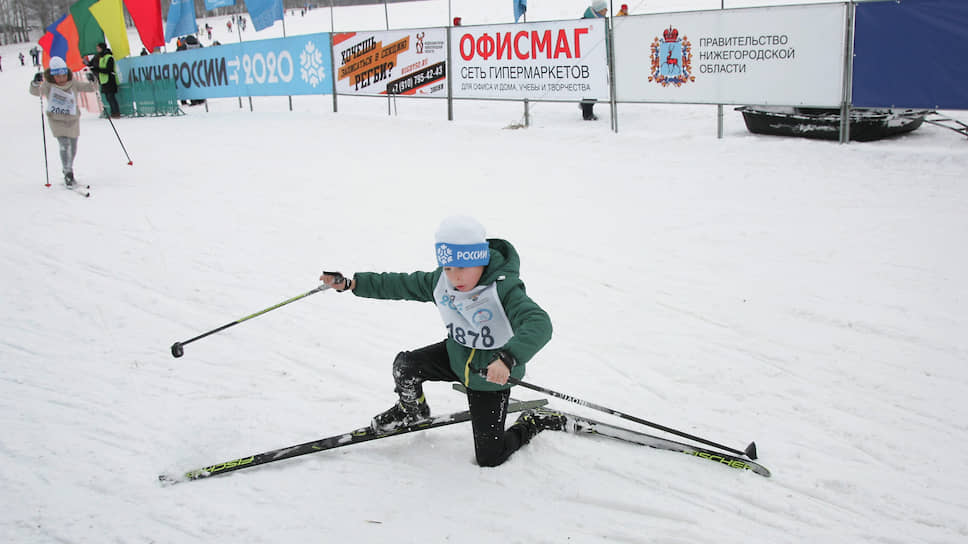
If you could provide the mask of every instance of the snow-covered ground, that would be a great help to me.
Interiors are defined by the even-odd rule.
[[[953,543],[968,541],[968,364],[968,255],[968,140],[931,125],[891,141],[851,145],[750,135],[739,114],[727,109],[726,138],[716,140],[716,107],[620,105],[620,134],[610,133],[604,105],[598,123],[582,123],[575,104],[538,104],[529,130],[503,130],[522,119],[519,103],[459,102],[449,123],[444,101],[398,100],[396,116],[387,116],[386,100],[342,98],[334,115],[331,97],[303,97],[254,99],[255,113],[227,98],[179,117],[114,121],[134,164],[129,166],[109,123],[90,114],[83,119],[76,175],[95,189],[87,200],[60,188],[54,140],[46,142],[54,187],[45,188],[40,104],[26,90],[32,71],[14,61],[20,46],[3,46],[0,97],[4,101],[0,222],[0,541],[24,543],[498,542]],[[556,336],[529,366],[528,381],[739,448],[756,439],[769,479],[677,454],[560,433],[544,433],[496,470],[475,466],[469,425],[458,425],[299,458],[196,482],[161,488],[156,477],[326,436],[360,426],[394,401],[390,364],[397,351],[438,341],[445,335],[432,305],[373,301],[331,292],[320,293],[187,346],[184,358],[172,359],[169,346],[314,288],[322,269],[407,271],[433,268],[432,234],[440,219],[455,212],[471,213],[520,250],[529,294],[552,315]],[[389,5],[391,26],[445,23],[446,1]],[[336,30],[383,26],[383,7],[336,9]],[[467,0],[453,3],[466,23],[509,21],[510,5],[487,10]],[[576,16],[582,1],[534,2],[528,20]],[[426,387],[436,414],[462,409],[466,401],[444,383]],[[329,30],[329,9],[287,19],[289,34]],[[626,423],[552,398],[552,406]],[[631,7],[659,11],[660,1]]]

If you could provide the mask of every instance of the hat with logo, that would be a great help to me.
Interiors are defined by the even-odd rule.
[[[484,227],[476,220],[467,216],[452,216],[443,220],[435,233],[435,247],[438,266],[464,268],[478,266],[486,266],[489,262],[489,250]]]
[[[49,64],[49,68],[51,75],[62,75],[67,74],[69,70],[63,58],[54,56],[56,57],[51,57]]]

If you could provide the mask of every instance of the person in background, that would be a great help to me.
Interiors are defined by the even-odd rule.
[[[628,14],[628,5],[626,4],[622,4],[619,11],[617,12],[616,16],[627,16]]]
[[[120,108],[117,99],[118,85],[117,76],[115,72],[115,60],[111,51],[103,41],[96,46],[97,53],[88,65],[97,76],[101,91],[110,106],[110,114],[111,118],[116,119],[120,118]]]
[[[182,37],[178,38],[176,51],[182,51],[201,48],[203,47],[195,35],[187,35]],[[181,100],[181,105],[198,105],[203,104],[207,101],[204,99]],[[212,45],[217,45],[213,43]]]
[[[607,4],[605,0],[594,0],[586,9],[583,15],[582,19],[601,18],[606,17],[607,11]],[[593,111],[596,99],[582,99],[580,105],[582,112],[582,116],[584,120],[589,121],[597,120],[598,118]]]
[[[19,54],[19,58],[21,65],[21,66],[25,66],[25,56],[22,51]]]
[[[46,98],[46,113],[51,132],[58,142],[63,175],[66,186],[71,187],[75,184],[73,165],[76,154],[80,128],[80,109],[77,104],[79,92],[93,92],[95,88],[93,82],[75,79],[63,58],[54,56],[50,58],[49,68],[43,72],[38,72],[30,83],[29,91],[32,95]]]
[[[607,14],[607,4],[606,0],[595,0],[587,7],[583,15],[582,19],[599,18],[604,18]]]

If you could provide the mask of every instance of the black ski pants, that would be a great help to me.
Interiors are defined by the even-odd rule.
[[[102,93],[105,98],[109,104],[110,114],[111,115],[116,117],[120,115],[120,107],[118,102],[117,97],[115,92],[107,92],[102,89]]]
[[[505,425],[510,391],[475,391],[468,388],[467,396],[472,425],[476,459],[480,466],[491,467],[501,465],[518,449],[533,438],[526,425],[513,425],[505,431]],[[460,378],[451,369],[445,343],[443,341],[419,349],[398,353],[393,365],[393,374],[396,385],[396,391],[405,405],[423,397],[422,382],[427,381],[440,381],[461,382]]]

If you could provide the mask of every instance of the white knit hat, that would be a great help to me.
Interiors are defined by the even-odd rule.
[[[65,61],[60,57],[55,56],[50,58],[49,64],[49,68],[51,75],[58,75],[67,74],[69,71]]]
[[[469,216],[452,216],[443,220],[435,233],[435,247],[438,266],[459,267],[487,266],[489,260],[489,252],[485,229],[479,222]]]
[[[607,9],[608,6],[606,1],[604,0],[596,0],[592,3],[592,7],[593,11],[598,12],[604,9]]]

